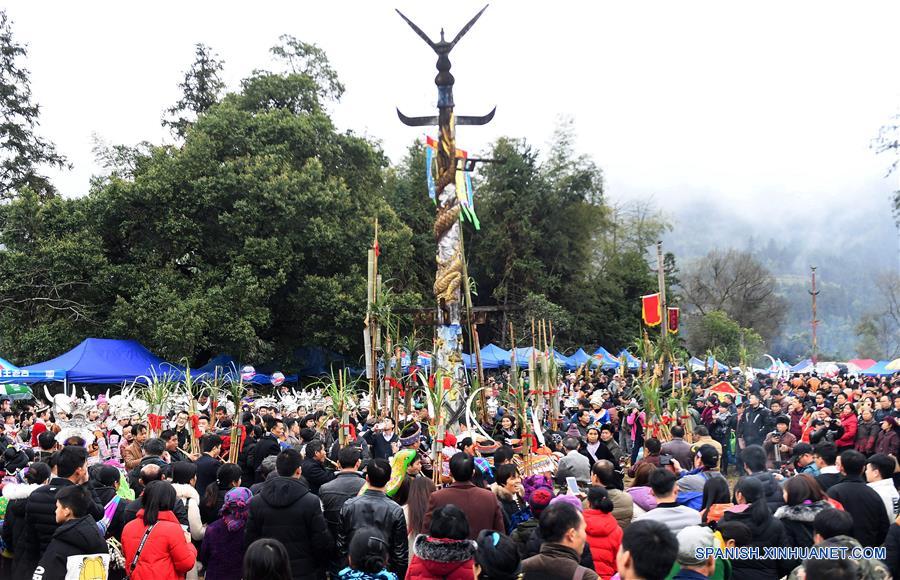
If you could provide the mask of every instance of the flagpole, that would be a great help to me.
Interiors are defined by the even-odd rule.
[[[658,272],[658,281],[660,301],[661,327],[661,340],[660,347],[663,348],[667,339],[668,325],[668,313],[666,301],[664,261],[662,249],[662,241],[657,241],[657,248]],[[663,385],[668,376],[668,361],[663,360]]]

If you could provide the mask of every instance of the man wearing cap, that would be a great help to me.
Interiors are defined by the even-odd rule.
[[[689,471],[683,470],[678,462],[673,459],[673,465],[678,472],[679,477],[678,484],[679,491],[694,492],[702,492],[707,480],[716,477],[723,478],[724,476],[718,471],[720,457],[715,448],[710,445],[702,445],[697,450],[694,456],[693,469]]]
[[[821,474],[816,462],[813,447],[807,443],[797,443],[793,449],[793,455],[791,461],[796,474],[801,474],[805,473],[815,477]]]
[[[698,558],[698,553],[705,549],[715,548],[714,533],[710,528],[699,526],[689,526],[677,533],[678,549],[675,566],[676,573],[671,580],[705,580],[714,574],[716,567],[716,561],[714,557]]]
[[[797,441],[795,436],[789,431],[790,425],[790,418],[784,415],[779,415],[776,419],[776,430],[768,434],[765,439],[763,446],[766,450],[767,454],[767,460],[770,468],[780,469],[785,462],[792,456],[793,448]]]

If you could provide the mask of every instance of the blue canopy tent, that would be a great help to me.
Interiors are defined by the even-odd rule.
[[[893,361],[889,360],[883,360],[868,368],[860,372],[865,376],[891,376],[898,371],[893,371],[886,368],[889,363]]]
[[[509,367],[511,364],[511,353],[491,343],[481,349],[480,354],[483,368],[488,369],[493,369],[503,367]]]
[[[592,358],[582,349],[584,348],[580,348],[569,357],[570,362],[575,365],[575,368],[584,365],[589,362]]]
[[[641,364],[641,361],[635,357],[629,352],[627,350],[623,349],[618,356],[619,359],[625,358],[626,365],[628,369],[633,370],[639,368]]]
[[[69,351],[51,360],[24,367],[19,371],[27,371],[28,376],[19,376],[15,382],[30,382],[60,381],[74,383],[111,384],[134,381],[151,375],[176,374],[181,377],[184,370],[163,360],[135,341],[127,340],[88,338]]]
[[[696,357],[693,357],[688,361],[692,371],[702,371],[708,368],[715,368],[719,372],[727,372],[730,370],[728,366],[716,361],[711,357],[708,358],[706,362]]]
[[[522,348],[517,348],[515,354],[516,362],[519,368],[528,368],[530,359],[534,347],[524,347]],[[556,359],[557,365],[565,367],[570,364],[571,364],[568,358],[555,351],[554,352],[554,358]]]
[[[814,365],[811,359],[805,359],[790,368],[790,372],[795,373],[803,373],[812,372],[814,369]]]
[[[620,362],[604,348],[601,345],[592,355],[594,359],[600,361],[601,367],[605,369],[616,368],[620,367]]]
[[[6,382],[0,379],[0,395],[6,395],[12,400],[33,398],[33,394],[31,388],[21,382]],[[21,374],[21,370],[17,367],[4,359],[0,358],[0,377],[14,377],[19,374]]]

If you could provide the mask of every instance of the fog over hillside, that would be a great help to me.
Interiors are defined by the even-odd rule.
[[[739,210],[724,200],[698,196],[691,202],[667,208],[658,196],[654,199],[669,215],[674,229],[664,237],[665,250],[674,252],[682,269],[714,249],[732,248],[752,252],[777,277],[779,292],[788,302],[788,311],[781,335],[770,347],[772,354],[796,360],[808,354],[810,342],[811,299],[810,266],[817,266],[819,334],[818,341],[820,353],[846,359],[858,356],[855,328],[863,315],[880,307],[880,297],[873,289],[875,276],[889,272],[900,272],[900,235],[893,219],[887,189],[888,181],[882,180],[863,185],[860,190],[837,199],[832,197],[826,204],[803,203],[787,198],[777,207],[761,205],[754,211]]]

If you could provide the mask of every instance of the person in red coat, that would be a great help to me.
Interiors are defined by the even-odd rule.
[[[122,544],[125,562],[126,573],[131,580],[182,580],[195,564],[197,552],[191,541],[189,532],[184,531],[173,511],[177,498],[174,487],[169,482],[158,480],[149,483],[144,490],[143,499],[143,508],[137,513],[137,517],[125,526],[122,535]],[[138,555],[138,549],[143,540],[144,544]]]
[[[621,544],[623,533],[612,513],[614,507],[606,489],[600,486],[594,486],[588,490],[588,502],[591,508],[584,511],[583,515],[586,525],[587,542],[593,559],[595,570],[601,580],[608,580],[617,573],[616,557]]]
[[[475,486],[471,481],[475,468],[474,458],[464,453],[457,453],[450,459],[449,466],[454,482],[449,486],[431,494],[423,523],[423,529],[430,529],[433,514],[438,508],[452,504],[458,507],[467,515],[469,528],[468,539],[474,540],[483,529],[492,530],[502,533],[506,531],[500,504],[492,491]]]
[[[410,562],[405,576],[405,580],[475,580],[474,565],[474,558],[477,546],[469,537],[470,529],[466,514],[457,506],[450,504],[436,509],[429,527],[429,536],[422,534],[417,537],[414,543],[415,554]]]
[[[843,435],[834,443],[840,452],[853,448],[855,444],[858,424],[858,420],[852,404],[847,403],[841,408],[840,415],[840,421],[844,431]]]

